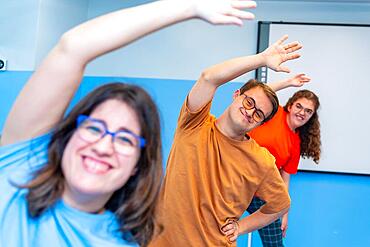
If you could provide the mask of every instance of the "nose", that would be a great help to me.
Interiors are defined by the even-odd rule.
[[[299,109],[298,113],[302,115],[305,115],[306,111],[305,113],[305,108],[301,108],[303,109]]]
[[[250,109],[245,109],[246,114],[247,112],[248,117],[251,117],[253,114],[255,110],[254,108]]]
[[[108,156],[114,154],[113,136],[109,134],[107,134],[104,136],[99,140],[92,144],[92,150],[99,155],[103,156],[106,155]]]
[[[253,114],[255,110],[254,108],[250,109],[247,109],[243,107],[243,112],[244,110],[245,115],[248,119],[248,121],[251,121],[249,122],[253,121]]]

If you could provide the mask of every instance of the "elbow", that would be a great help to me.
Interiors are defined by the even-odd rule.
[[[55,48],[57,52],[61,55],[68,57],[72,57],[75,59],[81,57],[81,51],[83,51],[83,49],[80,44],[81,44],[81,37],[77,35],[73,32],[73,28],[72,30],[68,31],[62,35],[58,42],[58,43]]]
[[[201,81],[208,84],[212,82],[213,81],[212,77],[212,73],[207,69],[203,71],[202,72],[200,77],[200,81]]]
[[[289,196],[288,196],[286,200],[287,200],[287,206],[280,211],[279,214],[281,216],[285,214],[289,211],[291,204],[291,200]]]
[[[73,50],[77,48],[75,48],[75,39],[73,34],[69,31],[65,33],[60,37],[60,38],[57,45],[58,51],[66,54],[73,53]]]

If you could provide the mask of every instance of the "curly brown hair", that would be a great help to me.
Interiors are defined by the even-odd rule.
[[[313,114],[307,123],[297,129],[298,131],[301,143],[300,144],[300,155],[304,158],[312,158],[315,163],[318,164],[320,158],[321,152],[321,143],[320,126],[319,117],[317,111],[320,105],[319,99],[317,95],[311,91],[306,89],[302,90],[296,92],[292,97],[290,97],[284,108],[285,111],[288,112],[288,108],[292,106],[298,99],[304,98],[313,102],[315,106],[314,112]]]

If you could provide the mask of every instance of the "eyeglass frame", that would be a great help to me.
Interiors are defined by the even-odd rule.
[[[299,112],[303,110],[304,114],[308,114],[306,115],[311,116],[315,113],[315,110],[311,110],[313,109],[303,107],[299,102],[294,102],[293,104],[299,111]],[[298,103],[299,105],[301,107],[298,107]],[[312,112],[307,112],[307,111],[311,111]]]
[[[83,114],[79,114],[76,120],[76,130],[78,131],[84,121],[89,120],[95,122],[101,123],[102,124],[104,128],[104,133],[95,141],[90,143],[92,143],[97,142],[104,138],[107,134],[111,136],[112,136],[112,143],[114,144],[115,137],[117,134],[118,133],[122,133],[122,132],[130,134],[138,140],[138,147],[141,148],[145,147],[146,143],[146,140],[142,137],[135,134],[128,130],[119,130],[115,132],[113,132],[109,131],[105,122],[101,120],[93,118],[89,116]],[[83,139],[86,141],[85,139],[81,137]]]
[[[254,109],[252,116],[253,120],[257,123],[263,123],[265,121],[266,117],[264,113],[261,109],[257,108],[256,105],[254,98],[249,96],[245,94],[241,94],[245,97],[244,98],[242,102],[243,109],[250,110]],[[253,103],[253,107],[246,107],[244,103],[247,99],[251,99],[251,100]],[[257,112],[259,112],[261,113],[263,117],[261,121],[256,120],[256,116]]]

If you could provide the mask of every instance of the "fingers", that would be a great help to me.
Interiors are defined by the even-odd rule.
[[[235,225],[235,223],[230,223],[221,228],[222,233],[227,237],[230,242],[232,242],[236,240],[238,235],[236,231],[237,231],[237,229]]]
[[[234,235],[235,230],[233,229],[231,229],[225,232],[224,233],[225,236],[229,237],[233,235]]]
[[[240,26],[244,25],[243,24],[243,21],[239,18],[238,17],[230,16],[220,15],[213,22],[212,20],[210,21],[214,24],[221,24],[225,25],[230,24],[234,24]]]
[[[287,67],[283,66],[279,66],[275,71],[280,72],[290,73],[290,69]]]
[[[244,11],[236,9],[233,9],[232,11],[231,9],[230,16],[232,16],[236,17],[240,19],[244,19],[251,20],[255,18],[254,14],[249,12]]]
[[[288,35],[285,35],[283,36],[277,41],[276,42],[277,45],[281,45],[282,43],[288,39]]]
[[[282,232],[282,236],[285,238],[286,236],[287,226],[282,226],[281,228]]]
[[[233,223],[229,223],[227,224],[221,228],[222,233],[224,233],[224,235],[228,235],[229,234],[225,234],[230,231],[234,232],[235,230],[235,225]]]
[[[256,8],[257,5],[255,1],[243,0],[233,0],[235,1],[231,1],[231,6],[234,8],[239,9]]]
[[[310,80],[312,79],[308,77],[304,77],[301,81],[305,83],[312,81]]]
[[[306,76],[303,74],[303,75],[299,77],[299,80],[304,83],[309,82],[310,82],[311,78]]]
[[[232,242],[236,241],[237,237],[237,235],[233,235],[233,236],[228,238],[230,242]]]
[[[221,227],[221,232],[227,237],[230,242],[236,241],[236,240],[238,236],[238,232],[239,226],[237,221],[231,220],[225,225],[226,226]]]
[[[241,26],[243,25],[243,20],[251,20],[255,18],[254,14],[243,10],[256,7],[256,1],[238,0],[204,0],[202,1],[194,1],[195,7],[195,16],[196,16],[212,24],[219,24],[223,25],[230,24]]]
[[[287,53],[291,53],[296,51],[302,48],[303,47],[299,42],[295,41],[296,42],[292,42],[283,46],[283,47]]]
[[[286,61],[289,60],[291,60],[296,59],[300,57],[300,54],[295,53],[293,54],[287,54],[286,57]]]

